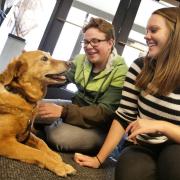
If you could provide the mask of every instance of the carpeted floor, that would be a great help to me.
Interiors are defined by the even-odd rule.
[[[93,169],[85,167],[81,167],[74,162],[72,158],[73,158],[73,154],[69,154],[61,153],[61,155],[64,161],[72,165],[77,171],[76,175],[70,176],[66,178],[62,178],[57,176],[53,173],[45,169],[43,169],[35,165],[32,165],[24,163],[19,161],[13,160],[3,157],[0,156],[0,179],[3,180],[66,180],[64,179],[71,180],[113,180],[115,163],[111,160],[109,159],[104,163],[102,168],[98,169]]]

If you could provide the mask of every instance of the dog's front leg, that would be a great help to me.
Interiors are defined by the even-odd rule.
[[[47,154],[47,156],[49,156],[55,160],[59,162],[63,162],[61,156],[57,153],[51,150],[44,141],[36,136],[32,133],[31,133],[29,138],[27,142],[25,143],[28,145],[37,149],[38,149],[43,152]],[[65,167],[67,175],[68,174],[74,174],[76,171],[71,165],[67,164],[64,163],[64,167]]]
[[[72,168],[73,169],[71,172],[71,173],[67,171],[67,165],[63,162],[56,161],[56,160],[47,155],[48,154],[38,149],[33,148],[29,146],[22,144],[16,141],[16,138],[6,138],[0,141],[0,150],[0,155],[13,159],[19,160],[28,163],[33,164],[37,164],[38,166],[46,168],[58,175],[64,177],[68,175],[66,174],[74,174],[75,172],[76,171]]]
[[[36,136],[32,133],[30,133],[30,136],[27,141],[26,144],[30,146],[38,149],[44,152],[45,153],[46,153],[53,158],[58,161],[62,161],[62,160],[61,156],[57,153],[51,150],[43,140]]]

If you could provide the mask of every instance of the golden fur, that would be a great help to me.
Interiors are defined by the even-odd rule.
[[[41,167],[46,168],[60,176],[67,176],[67,174],[75,174],[75,169],[71,166],[63,162],[60,156],[49,148],[44,141],[34,135],[30,130],[33,123],[34,118],[36,114],[36,108],[37,102],[43,98],[48,84],[60,83],[66,80],[61,76],[55,75],[53,78],[52,74],[57,74],[62,73],[67,70],[68,66],[65,62],[52,59],[49,53],[37,50],[38,51],[24,52],[10,63],[7,68],[0,76],[0,155],[10,158],[22,161],[27,163],[36,164]],[[51,76],[46,75],[51,73]],[[24,144],[21,142],[25,141]]]

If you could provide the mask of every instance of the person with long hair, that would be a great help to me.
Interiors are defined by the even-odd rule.
[[[119,142],[125,139],[119,158],[116,165],[115,174],[115,180],[180,180],[180,174],[179,168],[180,162],[180,79],[180,7],[171,7],[159,9],[153,12],[147,24],[147,31],[145,37],[149,49],[146,57],[135,60],[132,64],[126,76],[119,108],[116,111],[116,115],[112,123],[110,130],[102,147],[97,156],[92,157],[81,154],[75,154],[74,158],[77,163],[83,166],[87,166],[97,168],[102,164]]]

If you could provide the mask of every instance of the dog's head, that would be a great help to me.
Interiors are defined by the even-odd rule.
[[[14,88],[24,89],[23,90],[31,99],[38,100],[42,98],[45,92],[46,87],[49,83],[50,84],[64,83],[66,80],[65,76],[63,74],[68,68],[68,63],[64,61],[56,60],[51,57],[49,53],[43,51],[37,50],[38,51],[34,51],[24,52],[18,57],[12,60],[12,62],[8,65],[6,70],[1,74],[0,75],[0,83],[1,83],[5,86],[9,85]]]

